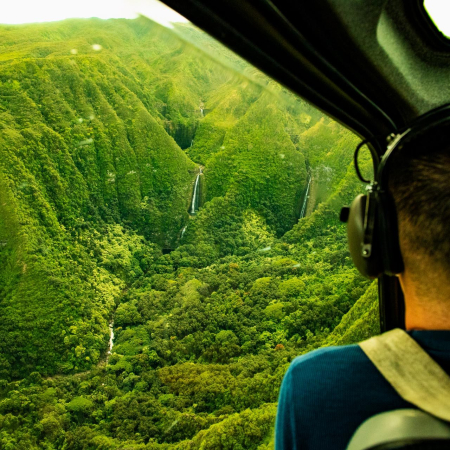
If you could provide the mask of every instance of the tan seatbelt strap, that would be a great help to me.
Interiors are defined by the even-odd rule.
[[[362,350],[401,397],[421,409],[443,420],[450,421],[450,378],[440,366],[421,348],[419,344],[404,331],[399,329],[395,329],[378,336],[374,337],[359,344]]]

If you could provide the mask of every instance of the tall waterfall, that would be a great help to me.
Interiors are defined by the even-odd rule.
[[[305,194],[303,203],[300,215],[300,219],[305,217],[306,213],[308,197],[310,186],[312,179],[311,174],[309,174],[307,189]]]
[[[191,206],[190,214],[195,214],[198,209],[199,197],[198,192],[199,194],[199,183],[200,175],[202,174],[202,170],[201,167],[198,175],[197,175],[194,187],[194,189]]]

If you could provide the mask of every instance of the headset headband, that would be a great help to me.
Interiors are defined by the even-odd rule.
[[[362,181],[369,184],[366,195],[360,195],[356,197],[350,208],[343,208],[341,212],[341,220],[348,222],[347,231],[351,256],[356,266],[362,274],[370,278],[376,278],[383,274],[392,275],[401,273],[404,268],[399,239],[396,206],[393,198],[388,188],[390,162],[393,154],[405,144],[419,135],[432,132],[435,127],[450,121],[450,105],[446,105],[422,116],[408,126],[387,137],[387,148],[381,160],[373,148],[369,147],[374,165],[375,176],[372,182],[363,178],[357,164],[359,150],[367,141],[361,142],[355,150],[355,165],[358,176]],[[383,138],[377,137],[379,144]]]
[[[378,156],[370,149],[375,168],[375,180],[372,181],[364,179],[358,166],[358,154],[363,145],[367,144],[377,139],[376,136],[363,141],[357,146],[354,156],[355,168],[358,177],[361,181],[379,189],[386,189],[388,180],[386,167],[391,155],[404,143],[405,139],[422,132],[435,127],[445,122],[450,121],[450,103],[431,111],[421,116],[413,121],[407,126],[399,130],[396,134],[394,132],[386,138],[388,144],[385,152],[380,161]]]

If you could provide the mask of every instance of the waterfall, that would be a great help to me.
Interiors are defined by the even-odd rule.
[[[198,174],[196,179],[194,189],[191,208],[190,214],[195,214],[198,200],[197,201],[198,193],[198,186],[199,182],[200,174]]]
[[[114,331],[113,329],[114,321],[112,321],[109,323],[110,335],[109,346],[108,350],[107,355],[110,355],[112,351],[114,338]]]
[[[181,232],[180,240],[182,239],[185,233],[187,226],[188,225],[184,226]]]
[[[300,215],[300,219],[305,217],[306,213],[308,196],[311,182],[312,178],[310,173],[309,175],[307,187],[307,188],[304,199],[303,204]]]
[[[204,109],[202,108],[200,108],[201,115],[203,118],[204,114]]]
[[[198,175],[197,175],[195,183],[194,188],[190,213],[191,215],[195,214],[198,208],[198,197],[199,183],[200,175],[202,174],[202,170],[201,167]]]

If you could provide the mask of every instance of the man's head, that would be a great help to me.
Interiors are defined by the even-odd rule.
[[[400,245],[405,267],[404,273],[400,278],[405,289],[405,282],[412,286],[419,301],[430,301],[430,296],[437,301],[448,299],[447,305],[450,313],[450,124],[430,128],[419,135],[415,134],[405,140],[401,147],[397,149],[390,162],[389,181],[389,188],[394,198],[398,215]]]

